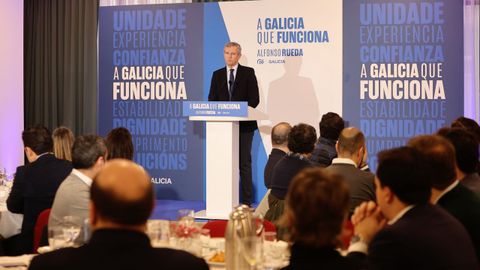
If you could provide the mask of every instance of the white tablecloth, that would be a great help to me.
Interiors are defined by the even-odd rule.
[[[23,214],[16,214],[9,212],[6,206],[6,199],[8,198],[9,190],[6,186],[0,186],[0,235],[4,238],[8,238],[12,236],[20,233],[23,220]]]

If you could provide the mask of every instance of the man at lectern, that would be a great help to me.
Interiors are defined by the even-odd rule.
[[[259,103],[259,91],[254,69],[249,67],[243,66],[238,63],[241,56],[241,46],[235,42],[230,42],[224,45],[224,58],[227,66],[215,71],[212,76],[210,90],[208,98],[209,101],[244,101],[248,102],[248,106],[255,108]],[[251,149],[254,132],[258,127],[256,121],[240,121],[240,128],[239,144],[240,152],[240,162],[241,202],[244,204],[251,205],[253,197],[252,192],[253,187],[252,180],[251,157]]]

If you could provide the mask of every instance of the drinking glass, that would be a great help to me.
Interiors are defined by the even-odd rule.
[[[68,246],[74,246],[75,243],[80,233],[83,222],[79,217],[71,216],[64,216],[62,220],[61,227],[62,227],[65,240],[65,245]]]
[[[55,227],[48,226],[48,237],[49,247],[53,250],[65,247],[66,243],[64,235],[63,228],[59,226]]]
[[[261,238],[260,238],[256,236],[251,236],[253,237],[247,237],[240,239],[239,238],[240,248],[240,253],[243,258],[248,264],[250,267],[250,269],[256,269],[259,264],[260,266],[262,259],[262,250],[263,252],[262,245]]]
[[[147,223],[147,235],[149,236],[151,243],[153,247],[157,247],[168,246],[169,244],[170,231],[169,226],[169,221],[163,220],[149,220]]]

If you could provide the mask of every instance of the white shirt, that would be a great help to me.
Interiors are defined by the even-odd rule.
[[[356,163],[352,160],[347,158],[335,158],[332,160],[332,164],[350,164],[355,166],[356,167],[357,167]]]
[[[77,169],[73,169],[71,173],[75,175],[81,179],[86,185],[90,187],[92,184],[92,179],[84,174],[78,170]]]
[[[442,197],[447,193],[457,186],[459,183],[459,181],[457,180],[455,181],[449,186],[435,199],[434,204],[437,204],[438,202],[441,198]]]
[[[227,78],[227,84],[229,88],[230,86],[229,82],[230,74],[230,69],[234,69],[233,73],[234,75],[234,80],[236,79],[236,75],[238,68],[238,64],[239,66],[238,62],[235,66],[231,67],[227,66],[226,69],[227,75],[226,80]]]

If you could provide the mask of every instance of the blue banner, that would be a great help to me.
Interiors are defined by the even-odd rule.
[[[403,145],[413,136],[434,133],[457,117],[463,114],[463,1],[427,1],[405,0],[400,1],[380,0],[343,0],[343,69],[344,73],[343,84],[343,118],[349,120],[349,125],[359,127],[366,136],[370,167],[375,171],[376,163],[376,153],[382,150]]]
[[[159,199],[204,200],[203,185],[205,177],[203,145],[204,127],[203,123],[193,123],[182,115],[182,102],[189,100],[203,100],[203,92],[195,89],[203,85],[203,24],[203,5],[188,4],[186,5],[162,5],[102,7],[99,11],[99,87],[98,130],[100,135],[105,135],[113,128],[122,126],[128,128],[132,134],[135,148],[134,160],[150,172]]]

